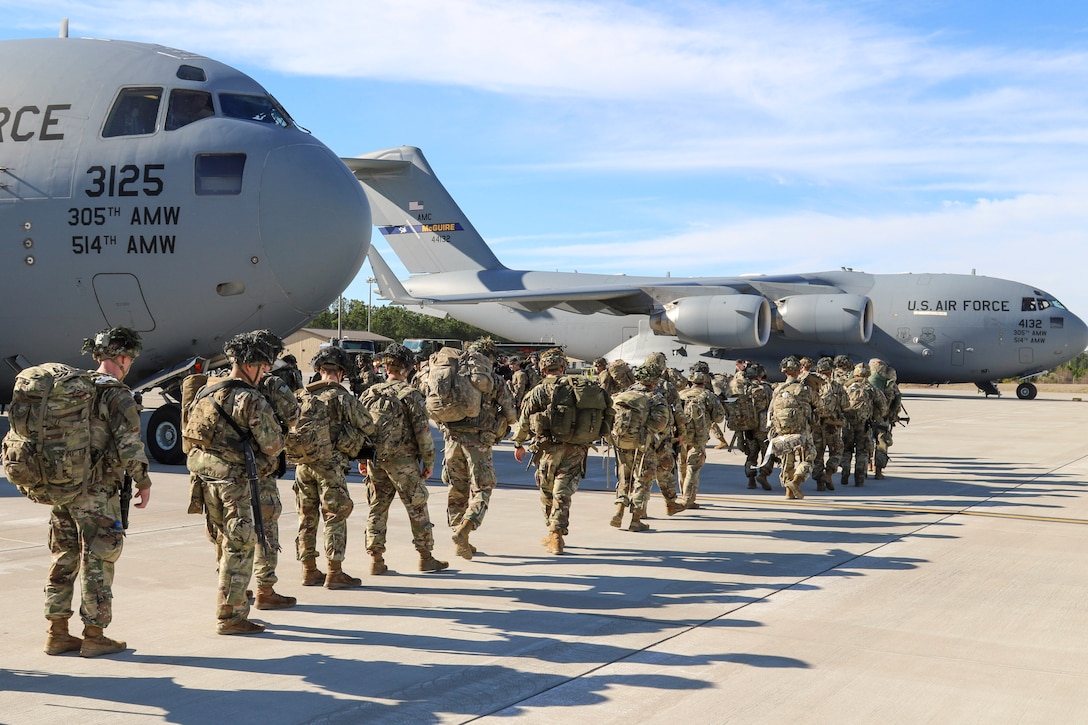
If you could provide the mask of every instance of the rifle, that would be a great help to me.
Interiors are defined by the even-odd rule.
[[[123,478],[120,493],[121,521],[122,528],[126,531],[129,527],[129,517],[131,502],[133,495],[133,482],[130,474],[126,471]]]
[[[223,408],[218,401],[212,398],[212,403],[220,414],[234,430],[242,441],[246,472],[250,490],[250,498],[254,527],[258,544],[264,552],[267,548],[267,541],[264,529],[260,500],[259,485],[259,476],[254,452],[250,440],[251,436],[249,431],[244,431]]]

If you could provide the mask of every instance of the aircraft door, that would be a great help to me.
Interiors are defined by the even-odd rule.
[[[99,306],[107,325],[111,327],[121,325],[143,332],[155,329],[155,322],[147,305],[138,280],[134,275],[125,273],[104,273],[95,275],[92,283]]]
[[[958,341],[952,342],[951,353],[951,364],[954,366],[962,366],[964,363],[965,349],[966,347],[964,342]]]

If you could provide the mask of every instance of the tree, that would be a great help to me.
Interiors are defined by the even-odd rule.
[[[441,318],[411,311],[401,306],[381,305],[370,308],[370,331],[400,341],[409,338],[453,339],[470,340],[490,335],[486,331],[448,317]],[[345,300],[341,321],[343,330],[367,330],[368,306],[360,300]],[[334,305],[314,318],[309,326],[321,329],[337,329],[337,307]]]

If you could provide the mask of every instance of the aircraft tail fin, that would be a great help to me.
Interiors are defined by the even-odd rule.
[[[365,188],[371,205],[373,221],[410,274],[505,269],[435,175],[419,148],[403,146],[343,160]]]
[[[393,304],[406,305],[423,305],[424,301],[410,295],[385,261],[372,245],[368,251],[368,258],[378,287],[379,295]]]

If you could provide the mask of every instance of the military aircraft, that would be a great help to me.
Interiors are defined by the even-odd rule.
[[[364,192],[337,155],[299,126],[261,85],[236,69],[194,53],[143,43],[65,37],[0,41],[0,223],[5,248],[0,298],[0,403],[9,401],[16,370],[50,360],[89,368],[91,359],[80,355],[81,340],[108,326],[125,325],[140,331],[145,347],[126,381],[136,390],[157,386],[176,399],[180,380],[196,358],[221,353],[223,340],[243,331],[265,328],[286,336],[326,309],[359,271],[370,243],[371,216]],[[147,439],[152,454],[162,462],[180,463],[179,406],[174,401],[153,413]]]
[[[1019,282],[961,274],[870,274],[849,270],[768,276],[674,278],[512,270],[502,265],[440,182],[417,147],[399,147],[344,160],[367,189],[375,225],[412,276],[402,284],[372,247],[370,257],[382,294],[395,303],[424,305],[509,339],[538,339],[562,342],[570,355],[590,359],[600,355],[640,362],[648,351],[665,351],[677,368],[701,357],[719,370],[730,372],[737,357],[759,361],[773,376],[785,355],[848,355],[857,362],[879,356],[895,367],[900,381],[933,384],[971,381],[987,392],[996,392],[993,380],[1023,378],[1017,396],[1032,399],[1038,390],[1027,378],[1068,361],[1088,347],[1088,327],[1049,293]]]

